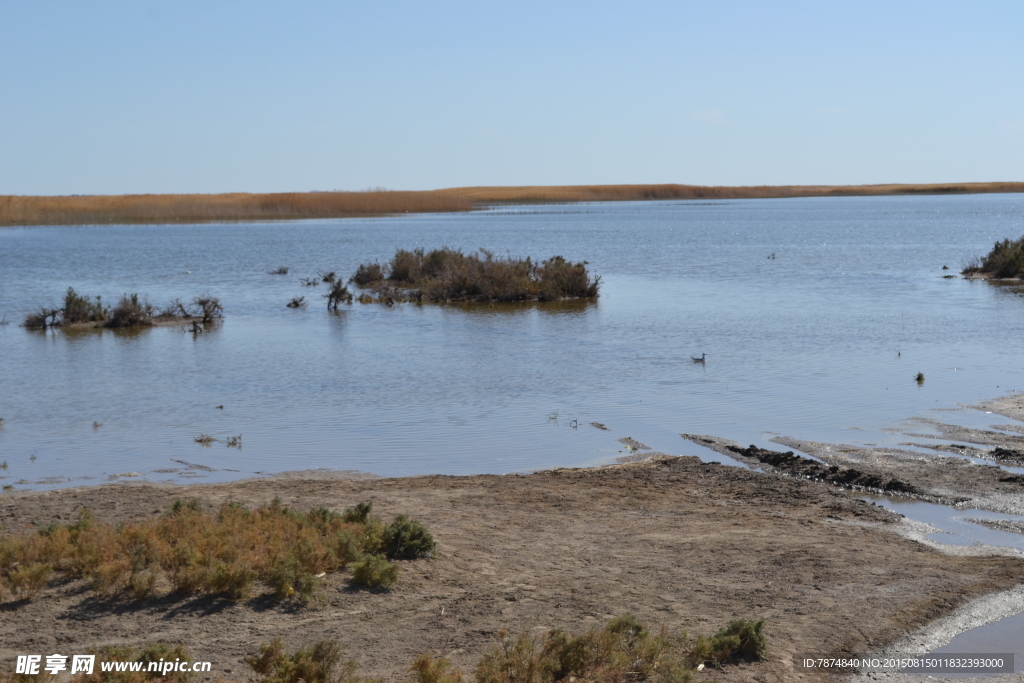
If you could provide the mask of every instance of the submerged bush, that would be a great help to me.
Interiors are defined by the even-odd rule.
[[[350,280],[360,286],[373,288],[382,303],[425,300],[435,302],[455,301],[506,302],[533,300],[545,301],[572,298],[594,298],[598,296],[600,277],[591,278],[586,268],[586,262],[572,263],[558,255],[536,265],[530,258],[495,258],[493,253],[482,249],[477,253],[465,254],[459,250],[446,247],[427,252],[421,248],[413,251],[398,250],[386,268],[377,263],[361,264]]]
[[[63,323],[97,322],[106,320],[107,312],[103,306],[100,297],[96,296],[94,300],[78,295],[70,286],[66,293],[61,318]]]
[[[980,274],[1000,278],[1024,277],[1024,236],[1016,240],[1007,239],[995,243],[989,254],[982,258],[976,258],[963,269],[963,274]]]
[[[330,280],[331,288],[328,293],[324,296],[328,302],[328,310],[337,310],[339,304],[344,303],[351,304],[353,300],[353,296],[349,291],[346,285],[340,280],[334,280]]]
[[[107,327],[118,328],[151,325],[155,310],[148,302],[140,301],[138,295],[134,293],[130,295],[123,295],[117,305],[111,310]]]

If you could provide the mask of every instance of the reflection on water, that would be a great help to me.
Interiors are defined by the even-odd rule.
[[[465,214],[263,224],[49,227],[0,230],[0,316],[19,322],[32,308],[59,303],[67,287],[111,301],[133,291],[157,305],[209,292],[225,305],[225,321],[198,336],[174,326],[137,330],[28,331],[15,324],[0,326],[0,418],[4,484],[46,487],[54,476],[74,485],[134,471],[151,480],[223,480],[264,472],[312,468],[361,470],[382,474],[505,472],[607,463],[627,454],[618,439],[629,435],[664,453],[706,455],[705,450],[678,439],[679,432],[708,433],[765,446],[771,433],[837,443],[895,445],[906,437],[881,430],[904,418],[1024,389],[1024,348],[1004,341],[1020,333],[1024,301],[1014,288],[942,277],[964,259],[1024,230],[1024,195],[835,198],[581,205]],[[487,305],[355,305],[328,314],[320,288],[303,287],[298,280],[329,270],[351,274],[360,262],[389,259],[395,249],[444,246],[586,261],[604,283],[599,301]],[[193,439],[204,432],[218,439],[243,433],[244,449],[201,448]],[[294,296],[307,296],[308,309],[287,309]],[[267,274],[283,264],[291,268],[288,276]],[[688,360],[706,351],[707,365]]]

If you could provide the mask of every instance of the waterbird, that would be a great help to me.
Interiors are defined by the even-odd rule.
[[[706,363],[706,353],[702,353],[702,356],[699,358],[691,356],[692,361],[698,363]]]

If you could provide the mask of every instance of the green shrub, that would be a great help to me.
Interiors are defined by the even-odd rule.
[[[107,313],[98,295],[94,300],[78,295],[70,286],[66,293],[61,317],[63,323],[76,323],[105,320]]]
[[[437,548],[432,536],[426,528],[419,522],[411,519],[405,515],[398,515],[393,522],[384,529],[382,537],[383,550],[389,559],[404,559],[409,560],[432,557]]]
[[[387,589],[394,585],[397,581],[400,569],[398,565],[389,562],[383,557],[376,555],[368,555],[352,565],[352,581],[355,585],[371,589]]]
[[[272,567],[267,577],[267,581],[274,590],[277,599],[286,599],[298,596],[303,602],[308,602],[315,593],[317,582],[316,578],[302,567],[299,561],[293,557],[285,557],[278,560]]]
[[[756,621],[745,619],[733,619],[727,626],[719,630],[710,638],[698,638],[691,650],[689,658],[690,665],[696,666],[701,663],[713,665],[719,665],[734,661],[756,661],[762,659],[766,650],[766,637],[763,633],[764,620]]]
[[[345,510],[343,517],[345,521],[362,524],[366,522],[370,517],[373,507],[372,502],[361,502],[355,506]]]
[[[980,273],[990,275],[997,278],[1008,278],[1024,276],[1024,236],[1016,240],[1007,239],[995,243],[989,254],[980,259],[975,259],[964,268],[963,274]]]

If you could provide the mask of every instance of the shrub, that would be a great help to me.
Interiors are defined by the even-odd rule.
[[[372,502],[361,502],[355,506],[345,510],[343,517],[344,521],[362,524],[367,522],[372,512],[373,506]]]
[[[420,248],[413,251],[398,250],[385,269],[378,263],[361,264],[350,280],[361,286],[372,286],[379,301],[386,304],[401,301],[474,301],[481,302],[539,300],[543,301],[570,298],[593,298],[598,296],[600,278],[591,278],[586,268],[586,262],[572,263],[557,255],[537,265],[529,258],[495,258],[492,252],[482,249],[478,253],[464,254],[458,250],[445,247],[428,252]]]
[[[383,550],[389,559],[401,559],[410,560],[431,557],[437,548],[432,536],[426,528],[419,522],[411,519],[404,515],[398,515],[392,523],[385,528],[382,537]]]
[[[117,328],[151,325],[155,310],[148,302],[140,301],[137,294],[123,295],[117,305],[111,311],[106,327]]]
[[[75,323],[101,321],[105,320],[107,312],[101,303],[101,299],[98,295],[94,300],[78,295],[70,286],[66,292],[62,313],[62,323]]]
[[[324,295],[328,302],[328,310],[337,310],[339,303],[352,304],[353,296],[349,291],[346,285],[340,280],[335,280],[331,282],[331,288],[328,293]]]
[[[50,563],[42,562],[35,562],[15,569],[8,574],[8,581],[11,587],[21,599],[31,599],[41,590],[45,587],[53,573],[53,567]]]
[[[464,683],[465,679],[460,671],[451,669],[451,661],[445,658],[436,659],[428,652],[417,657],[410,670],[414,673],[415,683]]]
[[[738,660],[755,661],[762,659],[766,650],[766,638],[763,632],[764,620],[756,621],[744,619],[733,619],[727,626],[719,630],[710,638],[698,638],[691,650],[688,658],[691,665],[706,664],[719,665]]]
[[[205,325],[214,321],[214,319],[223,317],[223,309],[218,298],[205,294],[204,295],[193,298],[193,304],[198,307],[201,318],[201,322]]]
[[[209,591],[215,594],[221,594],[232,600],[242,600],[249,597],[254,583],[258,575],[247,563],[220,563],[213,572],[209,582]]]
[[[355,674],[358,666],[354,659],[344,659],[340,646],[334,641],[322,641],[310,646],[302,648],[290,655],[285,652],[283,644],[280,639],[276,639],[269,644],[260,646],[260,656],[246,657],[245,662],[260,676],[263,683],[353,683],[358,680]]]
[[[23,324],[24,328],[35,330],[44,329],[48,327],[57,325],[60,313],[60,309],[50,309],[42,307],[37,310],[27,315]]]
[[[360,287],[364,287],[381,281],[385,279],[384,271],[382,267],[378,262],[362,264],[357,268],[356,273],[350,278],[349,282],[353,283]]]
[[[168,583],[174,592],[185,594],[203,593],[240,601],[253,593],[258,582],[264,582],[281,599],[296,597],[308,602],[317,590],[317,575],[360,561],[359,580],[369,587],[392,586],[399,570],[380,555],[386,528],[380,518],[372,515],[369,502],[342,514],[320,507],[305,513],[289,509],[278,502],[252,511],[233,503],[224,504],[215,514],[208,513],[197,499],[177,500],[162,516],[119,526],[97,523],[86,510],[75,524],[55,524],[14,535],[0,535],[0,580],[20,596],[31,598],[44,586],[54,571],[75,578],[89,578],[94,591],[108,595],[126,594],[138,600],[151,595],[161,583]],[[403,531],[394,538],[429,539],[429,533],[398,518],[390,528]]]
[[[277,599],[286,599],[297,596],[306,603],[312,598],[316,588],[316,578],[302,567],[299,561],[293,557],[285,557],[278,560],[272,567],[267,577],[267,581],[274,590]]]
[[[398,565],[389,562],[383,557],[376,555],[368,555],[352,565],[352,583],[358,586],[371,589],[387,589],[394,585],[397,581],[400,569]]]
[[[1016,240],[1007,239],[995,243],[990,253],[981,259],[975,258],[963,268],[963,274],[979,273],[998,278],[1024,277],[1024,236]]]

